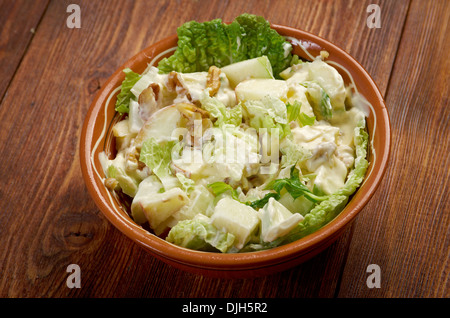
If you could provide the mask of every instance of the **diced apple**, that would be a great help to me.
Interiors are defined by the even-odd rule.
[[[129,122],[128,118],[126,118],[120,121],[113,125],[112,132],[114,136],[115,137],[124,137],[128,135],[130,133],[129,128]]]
[[[232,87],[236,86],[242,81],[254,78],[259,78],[274,79],[273,74],[272,67],[269,60],[266,56],[263,56],[255,58],[235,63],[222,67],[221,69],[226,75]]]
[[[181,85],[183,91],[191,97],[187,98],[182,94],[177,97],[174,102],[179,102],[186,101],[184,102],[196,101],[200,100],[203,92],[206,86],[208,74],[208,72],[196,72],[192,73],[178,73],[178,79]]]
[[[261,220],[261,236],[264,242],[271,242],[276,239],[283,236],[288,234],[291,230],[297,226],[299,222],[303,220],[303,216],[298,213],[292,213],[285,207],[280,203],[273,198],[270,198],[268,202],[258,213]]]
[[[142,216],[143,214],[152,229],[156,229],[162,223],[188,203],[189,199],[183,190],[179,188],[173,188],[162,193],[154,192],[146,192],[142,191],[142,195],[137,194],[133,201],[131,206],[132,214],[139,217],[140,221]]]
[[[116,145],[116,149],[119,151],[128,147],[131,141],[131,139],[137,134],[132,134],[129,129],[129,119],[125,118],[114,125],[112,129],[113,136],[115,137]]]
[[[292,197],[290,193],[286,192],[281,197],[278,201],[279,202],[284,206],[291,212],[294,213],[300,213],[301,215],[305,215],[313,208],[314,204],[314,203],[303,196],[301,196],[295,199]]]
[[[139,114],[139,105],[138,101],[130,100],[130,106],[128,118],[129,120],[129,132],[135,134],[139,132],[139,131],[142,127],[144,123],[142,119]]]
[[[213,194],[203,185],[197,185],[189,195],[190,199],[189,204],[185,205],[178,211],[173,215],[176,220],[179,221],[187,219],[191,219],[195,216],[201,214],[207,216],[211,213],[209,208],[212,206],[214,198]]]
[[[158,142],[170,140],[174,139],[173,135],[177,128],[178,128],[178,124],[181,118],[181,114],[175,105],[171,105],[161,109],[157,111],[146,121],[141,129],[137,135],[135,139],[135,145],[138,149],[144,141],[150,138],[154,138]]]
[[[346,178],[348,171],[346,166],[340,159],[333,155],[331,159],[326,163],[319,166],[315,172],[317,175],[315,179],[314,184],[322,191],[326,194],[331,194],[344,186]]]
[[[326,92],[330,96],[331,103],[334,109],[346,109],[344,104],[346,96],[346,91],[344,82],[342,77],[336,69],[328,64],[321,60],[316,60],[309,64],[311,77],[311,81],[316,81]]]
[[[139,183],[142,179],[142,176],[136,171],[134,171],[127,169],[126,159],[124,153],[125,152],[118,152],[117,156],[113,160],[109,160],[105,162],[106,168],[106,174],[108,178],[112,178],[116,179],[123,193],[133,198],[137,192]]]
[[[211,221],[214,226],[219,229],[230,233],[234,235],[236,239],[235,242],[235,246],[240,249],[249,241],[252,235],[258,227],[260,221],[257,213],[254,209],[231,198],[225,197],[218,201],[211,217]]]
[[[141,200],[147,196],[158,193],[163,186],[156,176],[152,175],[143,180],[140,184],[136,194],[133,200],[131,208],[131,214],[133,219],[136,223],[141,224],[147,222],[143,209],[137,206],[137,202]]]
[[[307,92],[307,88],[296,82],[291,82],[287,81],[288,85],[287,102],[291,103],[292,104],[296,101],[300,102],[301,103],[301,107],[300,112],[302,112],[311,117],[315,116],[313,109],[309,102],[306,94]]]
[[[266,96],[270,94],[271,98],[277,98],[283,101],[287,99],[288,87],[286,81],[282,80],[270,79],[249,79],[251,80],[246,80],[238,84],[235,89],[236,96],[238,101],[255,100],[259,100]]]

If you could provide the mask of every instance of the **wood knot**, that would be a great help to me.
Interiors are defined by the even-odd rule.
[[[85,247],[93,242],[94,238],[98,238],[101,237],[102,229],[104,222],[94,214],[86,213],[81,215],[75,214],[69,214],[60,220],[59,224],[61,227],[60,237],[64,244],[66,249],[77,249],[81,247]]]
[[[95,78],[92,78],[88,83],[88,87],[87,87],[89,95],[95,94],[101,87],[99,79]]]

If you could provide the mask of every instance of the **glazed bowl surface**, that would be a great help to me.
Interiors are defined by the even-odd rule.
[[[110,157],[114,155],[114,140],[111,129],[113,124],[119,120],[114,107],[119,88],[124,78],[123,68],[129,68],[138,73],[142,73],[150,62],[155,63],[162,58],[171,55],[177,44],[177,36],[173,35],[148,47],[134,56],[118,69],[106,82],[93,101],[85,118],[80,141],[80,156],[82,173],[89,193],[100,210],[110,223],[125,235],[160,260],[177,268],[194,273],[216,277],[231,278],[245,278],[265,275],[289,269],[313,257],[331,245],[353,221],[372,197],[384,175],[388,163],[390,148],[390,125],[388,113],[382,95],[373,79],[358,62],[342,49],[320,37],[301,30],[279,25],[271,26],[292,43],[294,48],[293,53],[309,61],[323,50],[329,53],[327,60],[339,71],[347,84],[353,82],[358,90],[371,105],[367,123],[369,138],[369,149],[368,153],[369,165],[364,182],[349,200],[346,206],[336,218],[317,231],[297,241],[265,251],[242,253],[216,253],[196,251],[177,246],[154,235],[133,221],[123,200],[109,191],[103,184],[104,175],[99,158],[99,153],[105,151]]]

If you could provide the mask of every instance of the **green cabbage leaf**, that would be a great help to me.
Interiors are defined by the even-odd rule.
[[[121,90],[117,97],[115,108],[116,111],[122,114],[124,113],[128,113],[129,109],[130,101],[134,96],[131,91],[132,88],[141,77],[141,75],[132,71],[131,69],[127,68],[122,71],[125,73],[125,78],[121,85]]]
[[[194,217],[196,218],[180,221],[168,232],[167,241],[168,241],[176,245],[191,249],[203,251],[215,251],[219,250],[223,253],[227,252],[233,245],[235,238],[233,234],[219,230],[209,222],[208,217]]]
[[[190,21],[185,23],[177,29],[178,40],[177,47],[173,55],[162,59],[158,64],[158,69],[163,73],[174,71],[185,73],[207,71],[213,65],[220,67],[245,60],[266,55],[271,63],[275,76],[279,78],[278,74],[289,66],[292,58],[292,45],[282,36],[272,29],[269,22],[260,16],[244,13],[239,16],[229,24],[224,24],[220,18],[204,22]]]

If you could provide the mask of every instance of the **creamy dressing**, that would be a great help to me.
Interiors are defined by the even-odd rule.
[[[289,179],[292,168],[297,168],[302,176],[309,176],[302,179],[308,189],[316,189],[325,195],[333,194],[345,185],[348,175],[355,163],[355,130],[365,119],[364,108],[346,105],[348,91],[340,74],[332,67],[319,59],[312,62],[293,65],[280,74],[283,79],[265,78],[254,78],[243,80],[233,89],[225,73],[221,72],[219,77],[220,85],[213,97],[222,108],[217,109],[216,116],[222,116],[225,124],[219,127],[214,126],[217,119],[202,109],[202,103],[208,90],[208,72],[177,74],[179,82],[175,90],[169,88],[169,78],[167,74],[159,74],[157,67],[149,66],[131,90],[135,98],[131,99],[128,116],[113,127],[118,152],[116,158],[110,160],[103,154],[100,160],[106,175],[118,180],[122,191],[132,198],[131,212],[137,224],[149,223],[151,229],[158,235],[175,227],[183,221],[204,222],[211,225],[217,240],[224,239],[223,233],[229,233],[227,240],[235,240],[231,247],[238,250],[253,242],[271,242],[287,234],[299,224],[314,204],[304,196],[294,200],[287,191],[277,200],[272,198],[259,210],[244,203],[261,199],[271,191],[264,188],[274,179]],[[164,152],[169,142],[184,141],[171,156],[168,168],[172,174],[164,176],[154,174],[158,167],[152,169],[139,163],[139,153],[145,142],[150,139],[163,146],[160,151]],[[287,139],[307,155],[290,165],[282,167],[278,161],[281,157],[280,145],[288,147]],[[150,102],[160,108],[150,113],[143,111],[144,104],[139,97],[152,84],[158,84],[158,95]],[[300,103],[299,113],[307,115],[314,122],[306,124],[297,119],[288,122],[287,104]],[[226,191],[217,198],[208,187],[213,183],[220,183],[231,186],[237,193],[238,199]],[[242,123],[237,126],[227,123],[235,107],[242,107]],[[255,133],[254,125],[279,129],[285,125],[290,128],[276,134],[269,129]],[[328,118],[319,112],[326,101],[331,106],[332,116]],[[200,122],[200,136],[195,135],[193,123],[194,119]],[[286,156],[294,156],[297,151],[291,149]],[[189,191],[183,182],[190,184]]]

